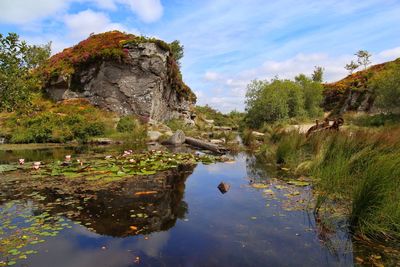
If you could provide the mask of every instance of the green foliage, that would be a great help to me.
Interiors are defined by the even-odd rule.
[[[313,135],[306,140],[301,134],[297,138],[294,133],[287,134],[279,140],[276,154],[278,161],[283,162],[292,168],[300,169],[306,162],[309,166],[303,173],[316,178],[314,182],[315,187],[332,198],[349,201],[349,223],[354,233],[378,240],[400,239],[400,195],[399,189],[400,165],[400,128],[385,128],[380,131],[355,131],[350,135],[344,132],[321,133]]]
[[[360,126],[363,127],[376,127],[389,126],[397,124],[400,124],[400,114],[391,114],[393,113],[386,114],[383,113],[379,114],[371,115],[367,114],[361,115],[350,119],[354,125]]]
[[[180,64],[180,60],[183,58],[184,54],[184,46],[180,44],[180,41],[176,40],[169,44],[170,49],[175,60],[178,64],[179,66]]]
[[[244,116],[244,114],[235,110],[234,110],[227,114],[224,114],[214,109],[208,105],[204,105],[206,106],[196,106],[195,109],[196,114],[198,118],[203,119],[214,120],[214,125],[219,126],[228,126],[234,128],[238,128]]]
[[[8,33],[10,34],[6,37],[0,34],[0,92],[1,96],[0,105],[0,111],[27,110],[31,105],[32,91],[38,90],[40,87],[40,80],[32,73],[32,69],[41,65],[50,55],[50,44],[42,46],[29,46],[25,41],[21,41],[16,33]]]
[[[312,81],[322,83],[323,81],[324,68],[320,66],[315,66],[313,73],[311,79],[312,77]]]
[[[320,83],[320,82],[313,81],[303,75],[300,75],[295,78],[298,83],[302,86],[304,97],[304,108],[309,118],[314,118],[322,115],[322,110],[320,106],[323,100],[323,94],[322,96],[323,87]]]
[[[366,70],[369,64],[371,64],[371,63],[370,59],[371,55],[368,51],[364,50],[360,50],[355,54],[357,57],[357,62],[359,66],[364,66],[364,70]]]
[[[108,132],[113,131],[113,125],[109,124],[112,119],[108,114],[93,107],[84,102],[75,102],[58,104],[45,103],[43,99],[41,105],[36,105],[34,112],[26,114],[14,113],[3,120],[3,129],[5,135],[9,137],[11,143],[44,143],[48,142],[59,143],[77,140],[82,142],[86,141],[91,137],[104,135]]]
[[[319,82],[315,82],[303,75],[299,75],[295,81],[274,79],[270,81],[254,81],[248,85],[246,96],[246,109],[247,113],[245,119],[246,124],[250,127],[255,128],[261,127],[265,122],[272,123],[291,118],[308,116],[312,117],[320,114],[321,110],[319,106],[322,99],[322,86]]]
[[[276,152],[276,161],[278,164],[289,163],[303,157],[299,154],[303,152],[299,149],[305,142],[305,137],[304,135],[300,135],[296,132],[290,132],[290,133],[283,135],[278,144]]]
[[[121,117],[117,125],[117,131],[122,133],[131,132],[138,126],[138,121],[132,116],[123,116],[125,117]]]
[[[371,82],[370,87],[373,89],[376,96],[376,100],[375,102],[376,106],[386,111],[391,111],[399,108],[400,98],[400,64],[397,62],[388,65],[386,69],[374,76]]]
[[[246,128],[241,132],[241,136],[243,144],[246,146],[251,147],[255,145],[256,143],[256,139],[254,135],[253,134],[251,129]]]
[[[349,71],[350,75],[360,66],[352,60],[350,63],[345,65],[345,69]]]
[[[184,122],[183,120],[177,119],[173,119],[168,121],[167,120],[166,124],[171,130],[175,132],[175,131],[180,130],[184,131],[186,133],[192,130],[192,127],[191,127]]]

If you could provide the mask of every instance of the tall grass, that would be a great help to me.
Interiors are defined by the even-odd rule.
[[[312,163],[306,174],[315,177],[315,186],[332,197],[351,202],[349,213],[349,223],[352,230],[355,234],[381,240],[400,240],[400,128],[385,128],[379,131],[336,132],[315,134],[306,140],[301,134],[291,133],[281,138],[277,145],[276,160],[295,167],[302,161],[308,160]]]

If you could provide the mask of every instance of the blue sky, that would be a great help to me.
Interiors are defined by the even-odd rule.
[[[198,94],[198,104],[208,104],[224,112],[235,109],[243,110],[246,86],[252,79],[269,79],[277,76],[281,78],[292,78],[299,73],[310,74],[316,65],[325,67],[325,81],[334,81],[343,77],[347,74],[343,66],[351,60],[356,51],[363,49],[371,51],[373,64],[400,58],[400,0],[369,0],[357,1],[343,0],[339,1],[327,0],[314,1],[308,0],[250,0],[242,1],[230,0],[43,0],[0,0],[0,33],[15,32],[30,43],[40,44],[53,40],[53,52],[57,52],[80,41],[93,32],[97,33],[115,29],[148,36],[154,36],[170,42],[178,38],[185,47],[185,56],[182,61],[183,80]]]

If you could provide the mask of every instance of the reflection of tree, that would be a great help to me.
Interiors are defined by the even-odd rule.
[[[276,176],[276,168],[275,164],[271,162],[271,163],[267,162],[263,156],[252,155],[248,155],[246,158],[246,165],[247,173],[248,177],[249,177],[255,181],[259,180],[259,181],[268,179],[273,177]]]

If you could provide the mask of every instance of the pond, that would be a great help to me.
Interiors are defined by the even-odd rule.
[[[366,255],[375,255],[378,261],[381,256],[372,249],[358,244],[350,237],[344,222],[338,221],[333,228],[327,230],[314,215],[310,201],[312,189],[308,183],[294,184],[283,179],[285,172],[277,169],[275,165],[249,154],[240,153],[230,162],[181,166],[160,175],[122,181],[106,189],[92,188],[70,194],[62,185],[27,188],[20,180],[7,180],[0,172],[0,243],[0,266],[25,266],[92,267],[165,266],[354,266]],[[22,156],[28,161],[51,159],[62,160],[65,154],[72,154],[75,158],[84,154],[116,152],[118,147],[95,148],[91,147],[58,147],[47,149],[0,151],[0,165],[16,161]],[[222,180],[231,186],[227,193],[223,194],[216,188]]]

